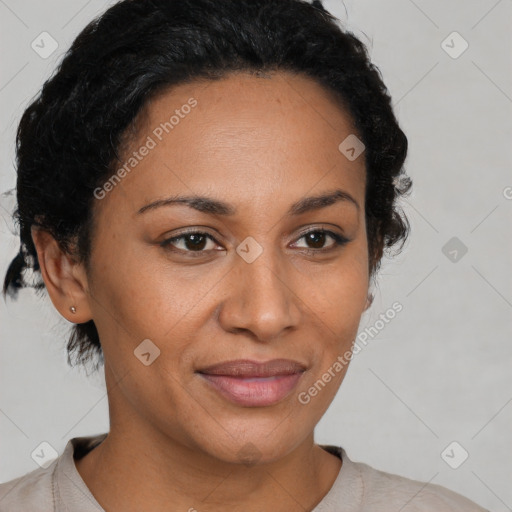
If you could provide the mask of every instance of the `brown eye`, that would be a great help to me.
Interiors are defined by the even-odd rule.
[[[326,241],[327,236],[325,232],[321,232],[317,231],[318,232],[311,232],[304,236],[307,243],[311,245],[309,246],[316,249],[322,249]]]
[[[299,239],[304,239],[307,245],[304,249],[309,249],[313,251],[327,251],[342,245],[346,244],[349,240],[344,237],[333,232],[321,229],[316,229],[303,234]],[[335,242],[326,247],[324,246],[330,237]]]
[[[207,237],[202,234],[190,234],[182,237],[185,242],[184,242],[187,249],[195,251],[198,250],[200,251],[204,249],[207,241]]]
[[[198,253],[193,255],[195,256],[213,249],[217,245],[215,240],[210,234],[199,232],[190,232],[165,240],[160,245],[163,247],[174,251],[186,253]],[[209,241],[213,242],[212,246],[207,247]]]

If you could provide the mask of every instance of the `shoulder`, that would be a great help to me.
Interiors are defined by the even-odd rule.
[[[333,486],[318,511],[323,512],[343,504],[347,509],[362,512],[372,512],[376,510],[382,510],[384,505],[388,511],[419,512],[489,512],[463,496],[440,485],[414,480],[398,475],[378,470],[364,463],[352,461],[342,447],[331,445],[321,445],[324,449],[341,458],[343,462],[340,472]]]
[[[0,484],[0,512],[19,512],[31,510],[36,511],[53,510],[53,475],[56,465],[55,460],[48,468],[39,468],[27,474],[7,482]]]
[[[81,457],[105,439],[107,433],[97,435],[71,438],[67,443],[62,454],[45,466],[7,482],[0,484],[0,512],[52,512],[56,510],[100,510],[79,474],[74,463],[74,457]]]
[[[404,512],[488,512],[480,506],[461,495],[440,485],[411,479],[395,474],[380,471],[366,464],[350,461],[360,473],[364,490],[364,504],[370,510],[384,503],[396,505]]]

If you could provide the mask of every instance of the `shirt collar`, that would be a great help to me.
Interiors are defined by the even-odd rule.
[[[74,457],[79,458],[83,456],[99,444],[107,437],[107,433],[91,436],[76,437],[69,440],[62,454],[58,459],[54,474],[54,495],[56,512],[96,512],[105,512],[96,500],[84,482],[75,465]],[[311,512],[330,512],[343,506],[345,512],[357,512],[362,502],[363,496],[363,488],[362,477],[356,464],[351,461],[342,447],[331,445],[319,445],[325,450],[341,458],[342,466],[335,481],[328,492]]]

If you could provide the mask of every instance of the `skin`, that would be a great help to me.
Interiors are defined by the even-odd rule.
[[[328,493],[340,470],[342,462],[314,443],[313,429],[332,402],[347,370],[347,365],[306,405],[299,403],[298,394],[308,390],[354,342],[362,313],[368,306],[368,250],[364,211],[365,176],[364,157],[350,161],[337,149],[341,141],[355,132],[350,118],[322,86],[306,77],[282,71],[262,78],[239,72],[216,82],[184,84],[153,99],[137,121],[137,134],[125,156],[141,147],[155,128],[192,97],[199,102],[113,190],[95,204],[94,236],[89,268],[61,250],[48,233],[32,230],[44,280],[53,304],[67,320],[77,323],[94,319],[103,347],[111,427],[107,439],[75,464],[81,476],[102,507],[107,511],[170,510],[221,511],[309,511]],[[265,361],[277,358],[295,359],[307,367],[296,388],[282,402],[266,407],[245,407],[229,402],[210,387],[194,370],[228,360],[244,358]],[[230,204],[237,212],[230,216],[200,212],[182,203],[136,212],[146,204],[174,195],[205,195]],[[339,189],[349,193],[358,205],[346,200],[293,216],[286,215],[290,205],[306,197],[313,196]],[[211,235],[215,240],[205,239],[200,257],[188,238],[174,242],[175,251],[159,243],[182,233],[186,228]],[[161,354],[147,367],[133,353],[144,339],[151,339]],[[250,235],[264,250],[251,264],[238,255],[236,248]],[[336,248],[330,235],[315,243],[302,235],[323,227],[349,239],[345,245]]]

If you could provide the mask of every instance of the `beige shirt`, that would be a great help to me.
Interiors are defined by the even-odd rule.
[[[366,464],[351,461],[343,448],[329,445],[320,445],[326,450],[341,458],[343,462],[341,469],[332,487],[312,512],[489,512],[462,496],[439,485],[424,483],[374,469]],[[103,508],[99,505],[76,469],[74,458],[80,458],[102,441],[108,434],[101,434],[96,436],[78,437],[69,440],[62,454],[47,468],[39,468],[25,475],[0,485],[0,512],[104,512]]]

